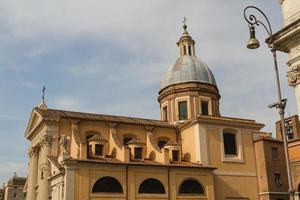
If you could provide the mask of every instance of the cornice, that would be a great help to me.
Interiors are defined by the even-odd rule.
[[[179,127],[180,130],[184,130],[184,129],[194,125],[195,124],[199,123],[208,125],[219,126],[227,126],[250,129],[259,130],[265,126],[264,124],[258,123],[257,123],[253,120],[244,119],[238,118],[220,117],[216,116],[207,116],[199,115],[189,120]]]

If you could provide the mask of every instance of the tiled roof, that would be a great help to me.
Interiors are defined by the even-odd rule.
[[[8,185],[17,186],[17,185],[24,186],[27,178],[25,177],[21,177],[16,176],[12,177],[8,182]]]
[[[129,162],[123,162],[119,160],[112,158],[104,158],[100,159],[73,159],[69,161],[80,162],[85,162],[99,164],[111,164],[122,165],[141,166],[153,166],[168,167],[172,167],[191,168],[198,168],[213,169],[217,169],[214,167],[210,166],[206,166],[196,163],[188,162],[180,161],[182,162],[177,162],[171,161],[170,164],[163,164],[158,162],[147,160],[139,161],[141,160],[133,160]]]
[[[112,122],[121,123],[132,124],[150,126],[154,126],[170,128],[175,128],[178,126],[174,123],[166,122],[158,120],[150,119],[137,118],[121,116],[117,116],[100,114],[91,113],[77,112],[72,111],[58,110],[52,109],[42,110],[36,107],[35,110],[42,115],[42,117],[46,120],[57,120],[61,118],[72,119],[78,119],[96,121]]]

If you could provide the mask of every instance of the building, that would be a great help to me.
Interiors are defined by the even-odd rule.
[[[24,177],[19,177],[15,174],[14,176],[10,178],[8,182],[5,184],[3,189],[1,190],[0,191],[0,199],[3,200],[25,200],[26,198],[26,194],[23,190],[26,182],[26,178]]]
[[[225,117],[221,115],[219,107],[220,94],[213,74],[207,65],[196,57],[195,42],[187,31],[187,26],[183,25],[184,31],[177,44],[179,51],[179,57],[174,64],[170,67],[162,80],[158,98],[161,114],[161,120],[156,120],[58,110],[47,108],[43,98],[40,105],[32,110],[25,136],[30,141],[29,156],[29,171],[27,189],[27,200],[90,200],[102,199],[133,200],[137,199],[144,200],[204,199],[211,200],[259,200],[254,144],[254,136],[264,125],[248,119]]]
[[[0,200],[4,200],[4,196],[5,192],[4,194],[4,188],[0,188]]]
[[[285,125],[287,133],[288,150],[289,154],[290,162],[293,187],[295,191],[295,198],[296,200],[300,200],[300,126],[299,117],[296,115],[290,117],[285,119]],[[282,134],[280,126],[280,121],[276,122],[276,134],[278,139],[282,140]]]
[[[266,134],[258,136],[254,142],[255,146],[255,153],[257,165],[257,174],[258,178],[259,192],[260,200],[289,200],[288,187],[287,172],[285,160],[284,148],[282,140],[278,140],[271,137],[271,135]]]

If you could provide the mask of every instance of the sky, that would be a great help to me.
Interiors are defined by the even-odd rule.
[[[5,182],[16,172],[20,176],[27,176],[28,160],[27,154],[29,143],[23,136],[33,107],[37,106],[41,99],[42,87],[46,85],[46,104],[51,108],[108,114],[159,119],[159,105],[157,99],[161,79],[169,66],[179,57],[176,43],[183,32],[182,25],[183,16],[187,17],[188,31],[196,42],[196,56],[206,62],[214,74],[221,94],[220,107],[222,116],[254,119],[258,122],[267,124],[263,131],[274,132],[274,123],[279,117],[277,110],[268,109],[267,105],[277,101],[272,55],[263,40],[268,36],[261,26],[257,28],[257,37],[261,42],[261,49],[249,50],[245,47],[249,37],[248,27],[243,17],[243,9],[248,5],[255,5],[262,9],[270,19],[274,33],[282,27],[282,16],[280,6],[277,0],[270,1],[238,0],[225,1],[221,0],[150,0],[145,1],[137,0],[110,1],[96,0],[53,0],[49,1],[33,0],[1,0],[0,5],[0,151],[0,183]],[[293,90],[287,83],[287,54],[279,53],[278,58],[283,97],[288,99],[286,115],[297,114],[295,99]]]

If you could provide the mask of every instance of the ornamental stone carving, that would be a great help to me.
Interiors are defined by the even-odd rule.
[[[68,137],[63,134],[61,137],[60,141],[61,149],[61,155],[69,155],[70,153],[70,141],[69,137]]]
[[[298,79],[299,81],[300,75],[300,65],[293,67],[293,69],[289,71],[287,75],[288,79],[288,84],[291,86],[295,87],[299,82]]]
[[[38,155],[39,151],[40,150],[36,147],[33,147],[29,149],[28,153],[29,157],[36,156]]]
[[[41,146],[51,146],[52,145],[53,137],[50,135],[44,135],[41,140],[40,143]]]

